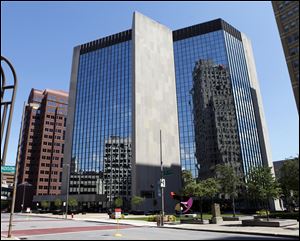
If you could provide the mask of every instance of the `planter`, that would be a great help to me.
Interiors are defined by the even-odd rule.
[[[224,222],[225,221],[237,221],[248,220],[252,220],[253,218],[253,216],[240,216],[236,217],[224,217],[222,218]]]
[[[205,220],[204,218],[204,220],[196,219],[189,219],[185,220],[181,220],[180,222],[186,224],[209,224],[209,220]]]
[[[281,227],[288,226],[297,225],[297,221],[295,220],[285,220],[275,219],[271,219],[268,221],[265,219],[255,219],[251,220],[242,220],[242,225],[245,226],[257,226],[274,227]]]

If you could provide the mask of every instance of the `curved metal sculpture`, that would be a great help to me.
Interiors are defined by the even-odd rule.
[[[193,200],[192,197],[189,197],[177,194],[175,192],[171,192],[171,198],[175,200],[180,201],[180,202],[176,204],[175,209],[177,211],[179,211],[183,213],[187,213],[191,208],[193,204]]]
[[[5,165],[6,159],[7,149],[7,145],[8,145],[11,126],[12,117],[14,108],[16,92],[17,88],[17,78],[16,73],[12,64],[5,57],[1,56],[1,114],[2,112],[1,119],[1,165]],[[13,75],[13,84],[11,85],[7,85],[6,82],[6,78],[2,65],[2,61],[6,63],[9,67]],[[5,94],[7,90],[12,90],[11,98],[7,100],[3,100],[4,97],[5,99]],[[5,134],[4,145],[3,142],[2,143],[4,132]],[[7,113],[9,109],[9,114],[7,119]],[[2,148],[3,145],[3,150]]]

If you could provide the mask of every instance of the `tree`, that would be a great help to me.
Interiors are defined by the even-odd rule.
[[[191,172],[192,171],[184,170],[183,169],[182,174],[183,186],[184,186],[189,183],[194,181],[194,179]]]
[[[256,167],[251,169],[247,177],[247,187],[250,194],[251,195],[257,198],[259,201],[268,203],[267,204],[267,219],[269,222],[269,211],[270,207],[269,202],[272,199],[278,198],[280,194],[280,191],[279,184],[276,180],[272,174],[271,169],[271,167]]]
[[[50,202],[49,202],[45,200],[43,200],[42,202],[41,200],[41,205],[44,210],[49,208],[50,206]]]
[[[219,190],[218,184],[217,180],[213,178],[209,178],[205,180],[201,180],[195,181],[197,180],[193,179],[192,174],[188,171],[183,171],[182,175],[183,177],[183,187],[182,191],[181,191],[183,195],[193,197],[198,197],[200,201],[200,210],[201,220],[203,220],[203,211],[202,206],[204,196],[205,197],[209,197],[212,199]]]
[[[203,180],[206,191],[206,196],[210,198],[211,199],[211,203],[213,203],[213,199],[215,195],[219,192],[220,188],[220,186],[218,182],[215,178],[209,178],[205,180]]]
[[[280,173],[279,178],[278,180],[282,189],[283,194],[287,202],[288,206],[289,207],[293,206],[291,205],[294,200],[292,200],[296,197],[297,199],[299,196],[299,157],[295,158],[284,162],[283,166],[280,169]]]
[[[55,199],[54,204],[56,208],[60,208],[62,205],[62,200],[60,199]]]
[[[221,190],[224,194],[229,196],[231,198],[232,204],[233,213],[233,217],[235,217],[236,213],[235,208],[235,199],[238,195],[239,189],[239,187],[243,184],[242,177],[238,175],[234,167],[230,165],[226,164],[222,165],[218,164],[216,168],[217,179],[220,185]]]
[[[142,204],[144,201],[146,199],[139,196],[134,196],[131,201],[132,205],[134,206],[138,206]]]
[[[71,206],[69,207],[74,208],[78,206],[78,202],[76,198],[72,197],[70,198],[69,198],[68,202],[68,206]]]
[[[116,208],[117,207],[122,207],[123,205],[123,199],[121,197],[117,197],[119,198],[116,198],[114,202]]]
[[[194,192],[194,196],[199,198],[200,200],[200,213],[201,221],[203,221],[203,210],[202,205],[203,207],[202,201],[204,196],[205,197],[208,193],[208,189],[206,185],[206,182],[204,181],[200,181],[196,184]]]

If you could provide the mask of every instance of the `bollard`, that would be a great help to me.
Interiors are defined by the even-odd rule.
[[[157,227],[161,227],[161,217],[160,216],[156,216],[157,226]]]

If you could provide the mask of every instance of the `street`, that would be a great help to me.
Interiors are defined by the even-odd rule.
[[[118,225],[112,224],[74,220],[54,219],[55,218],[21,216],[16,214],[14,215],[13,230],[13,236],[23,240],[109,240],[113,239],[128,240],[227,240],[297,240],[290,238],[239,234],[235,234],[216,232],[181,230],[165,228],[149,227],[137,227],[129,225],[119,225],[119,232],[117,229]],[[9,214],[1,214],[1,237],[7,237],[7,233],[9,221]],[[121,237],[115,237],[116,232],[122,235]]]

